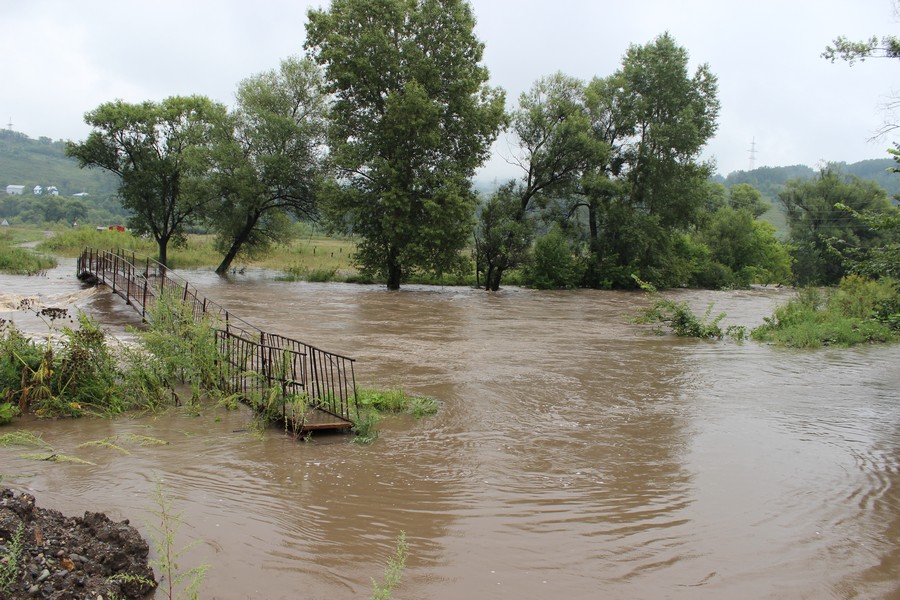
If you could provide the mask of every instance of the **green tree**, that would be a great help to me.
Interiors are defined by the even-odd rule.
[[[124,207],[132,212],[128,225],[138,234],[151,234],[157,243],[159,263],[167,264],[167,244],[182,240],[186,226],[204,216],[216,193],[209,176],[216,141],[222,138],[221,130],[227,121],[227,109],[203,96],[180,97],[176,95],[157,103],[149,101],[139,104],[130,104],[120,100],[103,104],[85,115],[85,121],[94,128],[84,143],[67,143],[66,154],[77,159],[81,167],[101,168],[120,177],[119,193]]]
[[[546,207],[549,203],[574,193],[583,174],[605,158],[607,148],[604,142],[592,135],[588,114],[585,104],[583,82],[559,72],[537,81],[528,92],[520,95],[519,108],[511,115],[511,128],[519,146],[512,160],[522,171],[521,178],[503,188],[505,202],[511,193],[517,197],[517,206],[502,213],[504,217],[522,225],[507,224],[509,235],[517,236],[529,229],[524,225],[529,212]],[[497,256],[495,260],[489,262],[491,273],[486,280],[486,290],[499,290],[503,271],[521,261],[514,257]],[[494,247],[498,249],[518,250],[522,240],[516,237]],[[482,229],[490,229],[491,225],[484,222],[485,218],[497,219],[499,212],[482,212]],[[499,227],[493,226],[493,231],[498,231]]]
[[[315,217],[315,193],[325,169],[325,120],[327,104],[318,67],[309,60],[291,58],[283,60],[278,71],[273,70],[250,77],[240,84],[236,95],[237,105],[234,115],[234,138],[223,142],[217,154],[220,202],[213,215],[213,225],[217,232],[216,246],[224,254],[216,273],[225,274],[239,253],[258,254],[267,251],[273,243],[283,240],[287,230],[287,216],[310,219]]]
[[[457,263],[472,227],[475,199],[469,179],[486,157],[504,119],[504,94],[487,86],[488,70],[481,64],[483,45],[474,34],[475,21],[470,6],[462,0],[333,0],[328,10],[310,10],[305,49],[324,69],[333,100],[328,138],[340,183],[329,193],[327,210],[332,224],[361,237],[355,258],[363,271],[385,278],[389,289],[398,289],[406,274],[418,269],[442,272]]]
[[[476,274],[485,273],[485,290],[499,290],[502,275],[506,270],[520,266],[527,258],[533,236],[534,220],[521,214],[521,200],[523,193],[518,182],[510,181],[495,192],[481,209],[474,235],[476,262]]]
[[[531,261],[527,269],[527,281],[530,286],[540,289],[555,289],[575,287],[578,283],[579,274],[575,258],[569,241],[558,225],[554,224],[546,234],[538,238],[535,243]]]
[[[583,185],[589,212],[592,264],[588,271],[589,285],[633,285],[632,274],[661,285],[680,285],[684,265],[675,264],[683,258],[678,253],[680,235],[700,219],[713,191],[706,183],[713,167],[698,160],[702,148],[715,132],[718,112],[717,80],[706,64],[700,65],[691,76],[688,71],[688,54],[667,32],[644,46],[631,46],[624,56],[621,69],[610,77],[591,81],[588,92],[593,132],[611,148],[608,159],[585,178]]]
[[[861,213],[843,204],[837,204],[837,208],[851,215],[863,225],[879,234],[875,240],[867,246],[849,247],[843,252],[845,265],[850,272],[874,279],[888,277],[900,281],[900,209],[893,207],[883,211],[874,211],[868,210]]]
[[[755,281],[764,283],[789,281],[791,261],[787,249],[776,239],[774,226],[767,222],[757,221],[749,210],[724,207],[715,212],[709,224],[695,237],[709,248],[711,262],[699,276],[699,284],[709,287],[746,287]]]
[[[799,284],[836,285],[847,271],[842,252],[849,248],[867,247],[877,245],[883,233],[866,225],[864,221],[855,218],[836,205],[841,204],[855,211],[876,214],[887,212],[891,207],[886,192],[874,182],[864,181],[852,176],[845,176],[833,166],[824,167],[814,180],[792,180],[787,182],[779,197],[787,212],[795,262],[793,275]]]
[[[755,219],[764,214],[771,206],[764,200],[761,193],[756,188],[749,184],[742,183],[733,185],[729,190],[728,205],[735,210],[747,210]]]

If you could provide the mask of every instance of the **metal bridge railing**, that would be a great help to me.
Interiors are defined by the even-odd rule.
[[[282,416],[288,418],[287,398],[306,393],[308,412],[302,417],[301,430],[324,428],[346,428],[352,424],[350,403],[356,399],[354,359],[320,349],[291,338],[265,332],[238,318],[216,303],[202,296],[181,276],[154,260],[124,249],[102,250],[86,248],[77,261],[77,276],[81,279],[93,279],[108,286],[141,314],[142,318],[148,319],[148,309],[164,294],[180,297],[195,319],[211,318],[215,328],[218,348],[227,367],[227,386],[232,393],[238,393],[246,399],[277,386],[282,393]]]

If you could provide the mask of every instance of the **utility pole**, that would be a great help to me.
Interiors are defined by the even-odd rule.
[[[10,116],[7,124],[7,128],[9,133],[7,140],[7,152],[11,153],[12,135],[13,129],[12,131],[13,126],[12,117]]]

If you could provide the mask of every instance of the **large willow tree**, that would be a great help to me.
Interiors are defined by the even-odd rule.
[[[289,218],[312,219],[316,217],[316,192],[325,171],[325,115],[327,104],[318,67],[308,60],[292,57],[282,61],[278,69],[257,74],[241,82],[236,95],[237,105],[232,117],[234,126],[233,137],[224,141],[217,154],[216,180],[219,184],[220,198],[211,219],[217,234],[217,247],[224,255],[216,273],[224,274],[239,254],[250,256],[267,252],[275,243],[287,239]]]
[[[309,11],[306,49],[325,70],[329,91],[334,95],[329,130],[330,155],[339,172],[339,183],[331,193],[326,210],[339,227],[362,238],[355,259],[363,271],[385,279],[389,289],[398,289],[405,276],[416,270],[443,272],[454,267],[471,231],[475,201],[469,178],[485,159],[504,119],[504,94],[487,86],[488,70],[481,64],[483,45],[474,34],[475,21],[470,6],[462,0],[333,0],[329,9]]]

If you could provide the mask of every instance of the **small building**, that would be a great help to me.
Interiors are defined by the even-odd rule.
[[[6,190],[7,195],[23,195],[25,187],[24,185],[7,185]]]
[[[58,188],[55,186],[48,186],[47,190],[46,190],[48,194],[54,196],[58,196],[59,194]]]
[[[43,190],[42,186],[38,185],[35,185],[33,189],[33,194],[36,195],[41,195],[43,194]]]
[[[0,224],[0,226],[5,227],[9,227],[9,223],[7,219],[4,218]]]
[[[78,198],[82,198],[90,196],[90,194],[86,192],[82,192],[78,193],[72,194],[73,197]]]

